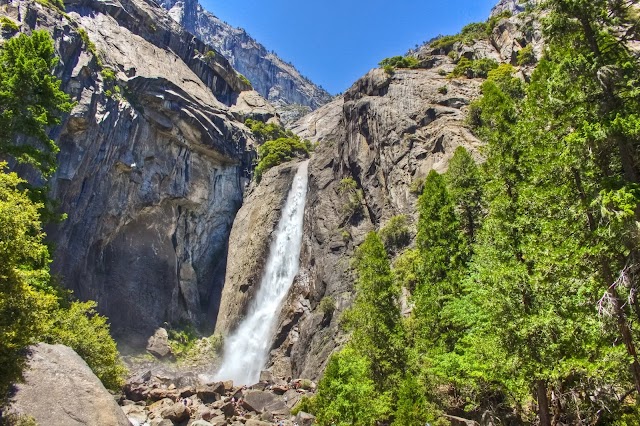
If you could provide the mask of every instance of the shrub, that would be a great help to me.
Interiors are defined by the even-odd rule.
[[[319,308],[322,313],[326,316],[328,316],[332,315],[336,308],[335,301],[332,296],[326,296],[321,299],[321,300],[319,304]]]
[[[215,51],[211,50],[210,50],[206,52],[205,57],[207,60],[212,61],[214,58],[215,60],[216,55]]]
[[[520,66],[532,65],[536,63],[536,59],[535,54],[533,50],[533,46],[529,44],[517,52],[517,64]]]
[[[394,251],[407,245],[410,243],[410,234],[408,226],[408,220],[406,215],[399,215],[391,218],[387,224],[380,230],[379,234],[384,244],[385,248],[389,251]]]
[[[362,199],[363,201],[362,191],[358,187],[357,182],[352,177],[348,177],[341,180],[338,190],[338,193],[345,199],[342,208],[342,213],[348,217],[349,219],[362,210]]]
[[[421,262],[421,256],[418,249],[407,249],[398,256],[393,266],[394,279],[398,286],[406,288],[411,292],[413,292],[418,284],[420,278]]]
[[[51,327],[43,334],[42,339],[48,343],[60,343],[70,347],[80,355],[107,388],[116,391],[124,384],[124,377],[126,370],[119,357],[116,344],[109,334],[109,327],[106,317],[96,314],[96,303],[92,301],[82,302],[75,301],[70,303],[68,307],[62,307],[53,312]]]
[[[262,176],[265,171],[275,166],[291,160],[295,157],[308,157],[309,153],[309,142],[300,140],[298,136],[293,137],[279,138],[275,140],[271,140],[266,142],[258,148],[259,160],[257,167],[255,169],[255,176],[257,181],[260,182]]]
[[[240,73],[238,73],[238,76],[241,81],[246,85],[251,88],[253,88],[252,84],[250,81],[247,77]]]
[[[386,58],[382,60],[379,64],[379,66],[383,67],[386,72],[388,68],[392,69],[399,68],[410,68],[414,69],[419,67],[420,63],[418,59],[414,57],[410,56],[402,57],[404,56],[393,56],[395,57]]]
[[[275,140],[281,138],[292,138],[296,137],[294,133],[274,123],[267,124],[259,120],[247,119],[244,124],[249,128],[257,139],[260,144],[270,140]]]
[[[175,329],[173,328],[168,330],[169,339],[169,343],[172,353],[177,357],[185,356],[194,346],[198,340],[198,336],[195,330],[191,324]]]
[[[486,78],[491,70],[498,68],[498,64],[495,60],[488,58],[484,58],[476,60],[469,60],[468,58],[462,57],[454,69],[449,75],[450,78],[460,77],[475,78]]]
[[[418,196],[423,192],[424,185],[425,179],[423,178],[416,178],[411,182],[410,189],[409,189],[411,194]]]
[[[12,20],[7,17],[3,16],[1,17],[0,18],[0,22],[1,28],[3,31],[14,32],[14,33],[19,31],[19,26]]]
[[[116,77],[115,73],[112,69],[108,68],[103,68],[100,72],[105,82],[110,82],[115,81]]]
[[[438,88],[438,93],[445,95],[448,93],[448,87],[446,85]]]

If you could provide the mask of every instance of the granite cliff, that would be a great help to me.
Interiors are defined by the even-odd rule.
[[[466,57],[470,60],[489,58],[499,62],[516,64],[518,51],[531,43],[537,55],[542,49],[540,32],[535,25],[524,27],[524,16],[499,19],[490,37],[467,44],[459,42],[444,50],[425,45],[413,54],[421,61],[420,69],[398,69],[390,73],[380,69],[372,70],[338,98],[291,125],[294,132],[319,144],[308,167],[310,174],[300,272],[280,313],[279,324],[274,333],[270,368],[275,375],[317,378],[322,372],[329,355],[342,344],[344,337],[338,324],[341,313],[352,303],[354,278],[350,264],[354,249],[362,242],[368,232],[382,228],[393,216],[403,214],[415,223],[417,195],[422,181],[431,169],[444,172],[456,147],[464,146],[481,162],[480,142],[471,134],[465,123],[469,103],[478,96],[482,78],[448,78],[459,58]],[[242,290],[243,282],[227,281],[222,301],[229,318],[242,317],[248,293]],[[227,276],[239,276],[243,259],[236,258],[228,267]],[[273,209],[273,206],[251,206],[258,201],[248,199],[243,209]],[[234,319],[219,323],[219,331],[225,333],[234,325]],[[229,246],[236,245],[235,228],[245,228],[242,222],[236,221]],[[357,190],[344,190],[345,179],[356,183]],[[520,74],[524,79],[530,73],[531,67],[521,67]],[[273,230],[273,223],[266,223],[266,235]],[[267,246],[257,255],[263,257]]]
[[[55,247],[53,269],[78,298],[97,300],[100,312],[110,317],[112,328],[121,341],[141,348],[156,328],[166,322],[171,324],[192,323],[206,330],[213,328],[224,278],[228,237],[234,216],[241,205],[248,167],[254,155],[252,135],[242,123],[248,117],[267,120],[275,115],[275,109],[245,83],[225,58],[189,33],[172,20],[156,3],[143,0],[104,1],[74,0],[66,2],[66,14],[34,1],[1,1],[0,12],[20,25],[20,30],[45,29],[52,33],[60,60],[56,72],[63,82],[63,88],[78,103],[63,124],[51,132],[60,147],[58,171],[50,182],[51,196],[60,202],[60,209],[69,215],[65,221],[48,229],[48,234]]]
[[[300,74],[292,64],[286,62],[254,39],[243,29],[233,27],[207,11],[195,0],[160,0],[159,3],[166,8],[174,19],[206,43],[214,47],[240,72],[250,80],[255,90],[277,107],[283,121],[290,122],[315,109],[329,102],[332,98],[327,92]]]

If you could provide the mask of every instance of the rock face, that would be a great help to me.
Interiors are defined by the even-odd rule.
[[[415,224],[417,197],[423,180],[430,170],[446,172],[448,162],[457,146],[465,146],[478,160],[480,143],[465,126],[468,104],[479,95],[482,79],[449,79],[445,76],[455,68],[454,61],[443,52],[424,46],[416,54],[421,61],[423,69],[397,69],[391,76],[380,69],[373,70],[354,84],[343,96],[295,123],[291,128],[303,137],[320,142],[309,165],[310,180],[305,217],[305,228],[299,277],[289,294],[281,313],[272,351],[270,369],[277,372],[290,371],[292,375],[316,378],[320,375],[329,356],[345,340],[338,327],[339,316],[352,302],[354,277],[349,265],[354,249],[362,242],[369,231],[380,229],[393,215],[404,214]],[[513,63],[518,49],[533,43],[537,53],[541,48],[541,39],[538,31],[521,31],[518,17],[500,20],[490,40],[481,40],[470,46],[459,43],[453,46],[458,58],[464,56],[470,59],[491,58],[501,62]],[[340,187],[344,178],[353,179],[362,194],[360,203],[354,208],[350,198]],[[521,74],[525,79],[531,68],[522,68]]]
[[[24,374],[24,382],[17,385],[17,389],[10,402],[10,412],[33,417],[39,425],[62,426],[130,426],[129,421],[120,407],[87,365],[72,349],[62,345],[50,345],[41,343],[31,348],[31,353],[28,366]]]
[[[299,73],[294,66],[284,61],[248,35],[245,30],[232,27],[204,9],[196,0],[159,0],[160,4],[167,9],[172,17],[189,31],[214,47],[228,59],[235,68],[249,79],[255,89],[263,96],[278,107],[284,121],[291,121],[310,111],[314,110],[330,101],[331,97],[325,90],[317,86]]]
[[[232,331],[238,324],[246,312],[248,302],[252,299],[256,292],[262,276],[262,272],[268,256],[268,252],[274,231],[280,218],[280,213],[286,199],[297,169],[295,164],[288,163],[273,168],[264,173],[260,184],[253,187],[244,202],[235,219],[229,241],[229,250],[225,283],[220,304],[220,308],[216,325],[216,332],[225,335]]]
[[[53,270],[79,298],[97,300],[100,312],[109,316],[116,338],[143,350],[150,335],[165,322],[176,324],[187,322],[211,331],[217,314],[224,275],[228,236],[236,213],[241,204],[249,163],[254,156],[252,134],[242,123],[246,117],[269,119],[276,111],[246,85],[222,54],[204,54],[211,49],[176,24],[161,7],[143,0],[72,0],[66,3],[67,16],[33,1],[0,2],[0,13],[19,23],[23,31],[42,27],[53,34],[60,59],[57,71],[65,89],[78,103],[63,125],[52,132],[60,148],[59,169],[51,181],[51,197],[61,202],[61,210],[68,214],[68,220],[46,230],[55,247]]]

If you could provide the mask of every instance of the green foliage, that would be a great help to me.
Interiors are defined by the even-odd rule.
[[[70,347],[80,355],[106,387],[114,391],[118,391],[124,383],[123,377],[127,371],[120,360],[116,345],[110,335],[106,317],[96,314],[96,303],[92,301],[84,302],[70,302],[69,307],[60,307],[52,312],[51,325],[40,337],[43,341],[50,343],[59,343]]]
[[[53,140],[48,137],[47,128],[59,124],[63,113],[70,111],[73,105],[69,96],[60,90],[60,80],[50,74],[57,62],[51,37],[46,31],[34,31],[31,36],[21,34],[6,41],[0,48],[0,155],[7,155],[15,158],[18,162],[30,164],[45,176],[49,176],[55,169],[55,158],[58,148]],[[18,141],[20,137],[25,137],[26,141]]]
[[[250,81],[247,77],[242,74],[238,73],[238,78],[239,76],[240,81],[250,88],[252,88],[253,87]]]
[[[443,94],[441,95],[446,95],[448,92],[448,87],[446,85],[438,88],[438,93]]]
[[[255,171],[256,181],[260,181],[263,173],[270,168],[288,161],[290,161],[296,157],[308,157],[309,153],[309,147],[301,139],[297,137],[281,138],[266,142],[258,148],[259,161]]]
[[[389,251],[395,251],[404,247],[410,243],[410,234],[406,215],[399,215],[391,218],[385,226],[380,230],[379,234],[384,244],[385,248]]]
[[[257,120],[247,119],[244,124],[250,128],[256,138],[261,145],[258,149],[259,161],[255,171],[256,179],[259,183],[264,172],[272,167],[291,160],[296,157],[308,157],[313,148],[310,141],[301,139],[292,132],[274,123],[267,124]]]
[[[261,144],[267,141],[283,138],[294,138],[295,136],[293,132],[282,127],[274,123],[265,123],[261,121],[250,119],[246,119],[245,124],[252,132]]]
[[[363,197],[361,189],[359,189],[356,181],[351,177],[341,179],[338,191],[339,195],[343,196],[344,202],[341,207],[342,213],[347,217],[347,221],[362,212],[363,207],[362,205]]]
[[[15,414],[10,414],[6,416],[3,416],[2,421],[4,422],[1,424],[8,426],[38,426],[37,422],[32,416]]]
[[[372,380],[383,390],[388,390],[395,377],[402,371],[406,361],[402,342],[403,336],[399,305],[399,289],[395,286],[386,252],[380,238],[375,232],[371,232],[357,250],[354,264],[358,277],[356,284],[356,299],[351,309],[345,313],[345,319],[348,329],[353,330],[351,340],[355,348],[369,360]]]
[[[530,44],[518,51],[517,56],[517,64],[520,66],[532,65],[536,63],[536,59],[535,54],[533,50],[533,46]]]
[[[388,70],[393,70],[397,68],[409,68],[414,69],[419,67],[420,63],[418,59],[414,57],[410,56],[396,56],[394,57],[386,58],[382,60],[378,65],[382,67],[388,72]]]
[[[461,146],[456,149],[452,158],[449,163],[449,168],[445,176],[448,191],[456,211],[456,215],[464,234],[468,247],[474,243],[477,231],[480,227],[482,208],[482,178],[479,170],[473,158],[465,148]]]
[[[462,77],[473,78],[486,78],[491,70],[498,68],[498,64],[495,60],[488,58],[484,58],[476,60],[470,60],[465,57],[462,57],[457,64],[453,71],[449,75],[450,78]]]
[[[64,344],[73,348],[88,364],[107,387],[116,390],[121,386],[124,370],[118,356],[115,343],[110,337],[105,318],[96,314],[94,302],[73,302],[69,304],[60,296],[49,275],[49,258],[48,249],[44,244],[38,210],[39,206],[31,201],[26,191],[17,188],[24,182],[13,173],[0,173],[0,284],[0,374],[0,390],[4,396],[9,384],[18,379],[24,363],[24,350],[26,346],[41,341]]]
[[[18,189],[24,182],[14,173],[1,173],[0,174],[0,395],[4,397],[10,385],[19,378],[25,362],[24,349],[35,341],[46,327],[48,312],[55,304],[54,296],[39,293],[36,289],[46,286],[50,278],[48,269],[49,259],[48,252],[43,240],[37,205],[32,202],[25,191]],[[6,163],[0,163],[0,169],[6,168]]]
[[[1,16],[3,17],[0,17],[0,26],[2,30],[3,31],[12,32],[14,33],[19,31],[19,27],[14,21],[9,18],[5,16]]]
[[[53,8],[62,11],[63,13],[65,9],[63,0],[36,0],[38,3],[48,8]]]
[[[319,308],[321,312],[325,315],[331,316],[335,310],[336,306],[334,298],[330,296],[326,296],[321,299],[321,300],[319,304]]]
[[[491,35],[494,29],[500,20],[510,17],[511,13],[506,11],[501,14],[491,17],[487,22],[481,23],[472,23],[465,26],[459,34],[439,37],[430,44],[431,48],[443,51],[447,53],[451,52],[455,43],[461,43],[469,45],[478,40],[488,39]]]
[[[321,426],[346,426],[350,425],[363,426],[375,426],[378,420],[383,420],[388,417],[390,402],[389,396],[378,392],[373,381],[370,377],[371,365],[369,361],[351,346],[347,346],[342,351],[331,356],[322,379],[319,383],[318,390],[311,403],[305,404],[304,408],[308,410],[316,416],[317,423]]]
[[[210,50],[205,53],[205,58],[210,61],[214,60],[216,56],[216,55],[215,51],[211,50]]]
[[[103,68],[100,72],[105,82],[110,83],[115,81],[116,80],[116,76],[115,71],[109,68]]]
[[[81,38],[85,47],[86,47],[89,52],[93,54],[93,56],[97,57],[98,56],[97,51],[97,49],[95,45],[90,39],[88,34],[84,28],[78,27],[77,31]]]
[[[189,324],[177,329],[173,328],[168,330],[169,342],[172,352],[177,358],[187,354],[193,347],[198,339],[198,336],[193,326]]]

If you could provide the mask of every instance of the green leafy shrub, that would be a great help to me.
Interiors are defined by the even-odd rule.
[[[43,333],[42,339],[48,343],[60,343],[70,347],[80,355],[107,388],[116,391],[124,384],[123,376],[127,372],[119,358],[116,344],[110,335],[106,317],[96,314],[96,303],[92,301],[82,302],[75,301],[70,303],[68,307],[62,307],[53,311],[51,327]]]
[[[391,218],[387,224],[380,230],[379,234],[384,244],[385,248],[389,251],[396,250],[410,244],[410,234],[408,226],[408,220],[406,215],[399,215]]]
[[[308,157],[309,153],[309,144],[302,141],[299,137],[295,136],[294,137],[280,138],[266,142],[258,148],[259,160],[258,164],[255,169],[255,178],[259,182],[264,172],[269,169],[285,162],[290,161],[296,157]]]
[[[214,58],[215,60],[216,55],[215,51],[211,50],[210,50],[205,53],[205,58],[210,61],[212,61]]]
[[[398,68],[417,68],[421,65],[417,58],[410,56],[396,56],[395,57],[385,58],[378,64],[385,69],[385,71],[389,68],[395,69]]]
[[[116,77],[115,71],[109,68],[103,68],[100,72],[105,82],[111,82],[115,81]]]
[[[187,354],[194,346],[198,339],[198,336],[194,328],[191,324],[176,329],[174,328],[168,330],[169,340],[169,344],[174,355],[179,358]]]
[[[275,140],[281,138],[292,138],[296,137],[294,133],[274,123],[265,123],[261,121],[252,119],[246,119],[245,124],[252,132],[260,144],[270,140]]]
[[[95,45],[90,39],[88,34],[85,29],[80,27],[77,31],[81,38],[87,50],[95,56],[97,56],[97,49]]]
[[[517,56],[517,64],[520,66],[532,65],[536,63],[536,59],[535,54],[533,50],[533,46],[530,44],[518,51]]]
[[[344,199],[344,203],[342,206],[342,213],[348,217],[349,219],[358,213],[360,213],[362,209],[362,203],[363,197],[362,192],[358,187],[357,182],[352,177],[342,178],[339,185],[338,192]]]
[[[7,17],[3,16],[1,18],[0,16],[0,21],[1,29],[4,31],[10,32],[14,32],[14,33],[19,31],[19,26],[12,20]]]
[[[411,194],[418,196],[423,192],[424,185],[425,179],[423,178],[417,178],[412,181],[409,189]]]
[[[446,85],[438,88],[438,93],[445,95],[448,93],[448,87]]]
[[[4,422],[2,424],[6,426],[38,426],[36,420],[32,416],[17,414],[10,414],[0,419]]]
[[[491,70],[498,68],[498,64],[495,60],[488,58],[484,58],[476,60],[470,60],[466,57],[462,57],[454,69],[449,75],[450,78],[462,77],[473,78],[486,78]]]
[[[489,38],[498,22],[503,19],[511,16],[510,12],[506,11],[501,14],[491,17],[487,22],[472,23],[465,26],[459,34],[443,36],[437,38],[431,42],[430,47],[433,49],[440,50],[446,53],[451,52],[455,43],[460,42],[469,45],[475,41]]]
[[[319,308],[322,313],[329,316],[332,315],[336,308],[335,301],[332,296],[326,296],[321,299],[321,300],[319,304]]]
[[[238,73],[238,76],[241,81],[246,85],[251,88],[253,87],[251,82],[250,81],[247,77],[240,73]]]

